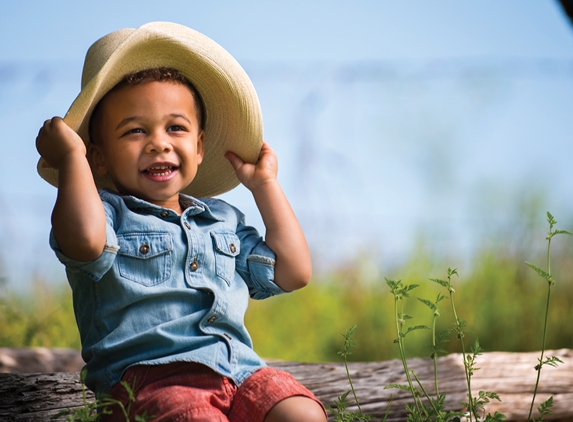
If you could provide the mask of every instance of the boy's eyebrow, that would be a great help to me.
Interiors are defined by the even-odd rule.
[[[120,121],[116,128],[116,130],[120,129],[122,127],[133,121],[141,120],[142,116],[130,116],[132,117],[128,117]]]
[[[136,115],[135,116],[131,116],[124,119],[120,121],[116,128],[116,130],[117,130],[124,126],[133,121],[137,121],[145,119],[144,116]],[[173,113],[168,115],[165,117],[177,118],[181,118],[185,120],[191,124],[192,123],[188,117],[185,114]]]

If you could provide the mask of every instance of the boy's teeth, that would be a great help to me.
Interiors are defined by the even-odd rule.
[[[162,166],[158,166],[150,167],[147,171],[147,172],[152,173],[156,175],[163,176],[169,174],[172,170],[172,166],[164,165],[160,165]]]

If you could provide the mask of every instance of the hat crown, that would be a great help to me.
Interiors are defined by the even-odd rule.
[[[86,86],[93,77],[96,76],[112,54],[116,51],[119,45],[136,30],[132,28],[126,28],[115,31],[100,38],[87,50],[82,73],[81,85],[82,89]]]
[[[247,74],[233,57],[219,45],[204,35],[190,28],[170,22],[151,22],[136,29],[126,28],[110,33],[97,40],[86,53],[82,75],[81,90],[63,119],[69,127],[78,133],[86,145],[90,144],[89,124],[93,110],[101,99],[126,75],[148,69],[163,67],[176,69],[195,86],[203,101],[208,119],[204,128],[206,145],[203,161],[193,182],[181,192],[197,197],[214,196],[225,192],[240,184],[235,171],[224,155],[228,150],[234,152],[246,162],[256,163],[262,145],[263,133],[260,105],[254,88]],[[44,159],[39,160],[37,170],[43,178],[54,186],[58,186],[58,171],[46,165]],[[97,188],[116,190],[113,180],[109,177],[93,174]]]

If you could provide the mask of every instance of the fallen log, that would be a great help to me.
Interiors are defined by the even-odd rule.
[[[540,353],[517,353],[496,352],[480,355],[477,362],[480,369],[472,376],[472,392],[474,397],[481,391],[496,392],[503,402],[492,402],[486,406],[486,413],[493,413],[497,411],[506,415],[508,421],[526,421],[528,415],[537,373],[534,368]],[[391,406],[387,421],[402,421],[406,419],[405,404],[412,401],[410,393],[395,389],[384,389],[389,384],[406,384],[402,363],[398,360],[380,362],[350,363],[349,370],[363,412],[374,415],[380,421],[390,402]],[[543,366],[535,407],[552,396],[554,401],[553,414],[544,420],[573,421],[573,351],[568,349],[547,351],[546,356],[558,356],[564,363],[557,367]],[[271,365],[288,371],[317,395],[324,403],[332,405],[334,399],[350,389],[343,364],[294,364],[290,362],[278,362]],[[467,387],[461,354],[451,354],[438,359],[439,392],[446,394],[446,408],[453,410],[461,410],[460,401],[467,401]],[[433,362],[429,359],[408,359],[409,370],[414,371],[429,394],[433,396],[435,392],[433,377]],[[536,410],[533,415],[539,415]],[[357,407],[350,407],[351,411]]]
[[[61,372],[57,373],[0,373],[0,421],[46,421],[63,409],[74,408],[82,405],[82,389],[78,372]],[[486,404],[486,411],[492,413],[497,411],[506,415],[508,421],[525,421],[529,411],[536,375],[535,368],[539,353],[518,353],[494,352],[478,356],[478,369],[472,378],[472,392],[475,397],[480,390],[498,393],[502,401]],[[401,362],[397,360],[380,362],[349,363],[349,369],[363,412],[373,414],[376,421],[381,419],[390,403],[388,422],[405,420],[405,404],[411,401],[410,393],[400,390],[383,388],[392,383],[405,384],[406,380]],[[554,398],[553,415],[544,419],[558,421],[573,421],[573,350],[562,349],[547,352],[545,356],[556,356],[564,362],[556,368],[543,366],[535,408],[550,396]],[[270,361],[269,365],[288,371],[311,390],[326,404],[333,406],[336,398],[350,389],[343,363],[307,363]],[[446,404],[448,409],[461,409],[460,401],[467,401],[466,385],[462,359],[458,353],[438,358],[439,390],[447,395]],[[408,360],[409,369],[415,372],[430,395],[435,394],[432,360],[415,358]],[[88,400],[94,400],[93,395],[88,391]],[[351,406],[348,410],[357,410]]]
[[[81,357],[79,350],[73,349],[37,347],[39,348],[0,348],[0,373],[37,373],[60,372],[78,372],[82,369],[84,362]]]

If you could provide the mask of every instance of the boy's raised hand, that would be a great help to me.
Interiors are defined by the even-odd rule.
[[[253,164],[246,163],[234,154],[229,152],[224,155],[231,163],[240,181],[251,191],[264,222],[266,231],[265,238],[266,243],[274,252],[276,256],[274,275],[274,282],[287,292],[303,287],[309,282],[312,271],[312,265],[307,243],[297,219],[277,179],[278,163],[276,155],[272,148],[264,141],[257,163]]]
[[[43,126],[40,130],[36,140],[36,146],[39,153],[52,168],[59,169],[61,163],[66,155],[76,152],[85,156],[86,152],[85,144],[78,134],[74,131],[59,117],[55,117],[45,121]]]
[[[67,257],[80,261],[88,262],[100,256],[103,251],[106,239],[105,230],[105,215],[86,156],[86,146],[78,134],[73,130],[59,117],[55,117],[46,121],[40,130],[36,142],[37,150],[50,166],[58,170],[58,193],[52,215],[52,229],[60,249]]]
[[[224,155],[230,162],[234,169],[240,182],[244,185],[251,191],[255,190],[269,181],[277,179],[278,167],[278,161],[275,153],[268,143],[264,142],[263,143],[258,160],[255,164],[246,163],[239,157],[232,152],[228,152]]]

